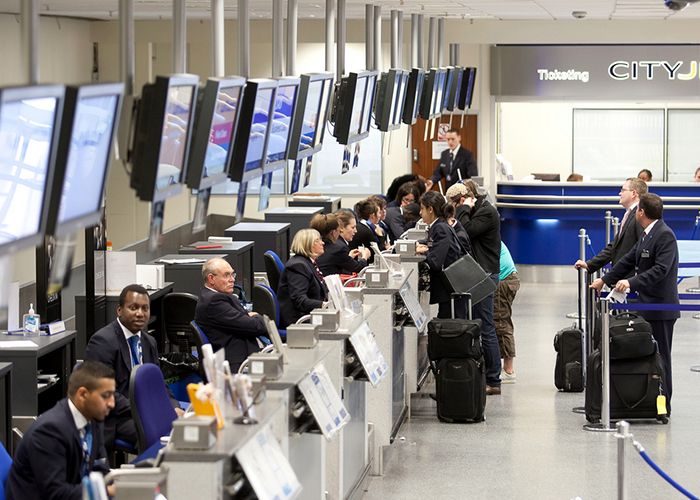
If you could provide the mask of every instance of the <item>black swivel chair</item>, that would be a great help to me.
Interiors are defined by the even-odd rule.
[[[263,284],[256,284],[253,289],[252,293],[253,307],[253,311],[263,315],[267,315],[278,327],[280,318],[279,307],[275,292],[269,287]],[[279,330],[280,336],[284,339],[286,339],[286,330]]]
[[[193,333],[190,326],[190,322],[194,320],[196,307],[198,302],[198,296],[188,293],[174,292],[166,295],[163,300],[162,313],[164,330],[171,345],[178,346],[178,351],[181,352],[191,353],[192,347],[197,347],[198,339]]]

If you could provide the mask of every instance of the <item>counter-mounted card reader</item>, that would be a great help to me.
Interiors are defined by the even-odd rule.
[[[366,280],[366,286],[369,288],[378,288],[387,287],[389,282],[390,271],[387,269],[367,269],[365,274]]]
[[[313,348],[317,345],[319,338],[319,325],[305,323],[301,324],[295,324],[287,326],[287,348],[301,348],[306,349]]]
[[[414,228],[418,230],[427,231],[428,229],[428,224],[424,223],[426,222],[418,221],[415,226]]]
[[[417,241],[413,240],[396,240],[394,248],[396,253],[399,255],[411,256],[411,257],[416,255],[416,249]]]
[[[171,440],[175,449],[194,449],[203,450],[208,449],[215,444],[217,437],[217,424],[215,416],[207,416],[192,415],[174,420]]]
[[[283,366],[284,366],[282,353],[256,353],[252,354],[248,357],[249,363],[249,372],[252,377],[264,375],[268,380],[277,380],[283,373]]]
[[[318,308],[311,311],[311,324],[318,327],[318,331],[323,332],[336,332],[340,325],[340,311],[336,309],[330,309]],[[348,294],[348,289],[345,289],[345,293]]]

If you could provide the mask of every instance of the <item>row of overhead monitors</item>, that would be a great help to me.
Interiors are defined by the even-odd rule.
[[[243,183],[285,167],[288,160],[302,160],[320,151],[327,122],[339,143],[348,145],[368,136],[373,116],[376,128],[386,132],[416,121],[418,116],[429,120],[443,113],[469,109],[472,100],[476,69],[451,67],[409,71],[393,69],[380,75],[375,70],[349,74],[334,84],[332,73],[316,73],[279,79],[209,78],[203,86],[196,75],[159,76],[154,83],[145,85],[134,109],[121,112],[124,88],[122,84],[99,84],[79,86],[46,85],[0,89],[0,255],[39,244],[45,235],[60,237],[99,222],[120,116],[128,127],[127,159],[131,166],[131,186],[142,201],[160,202],[182,191],[183,186],[201,191],[227,179]]]

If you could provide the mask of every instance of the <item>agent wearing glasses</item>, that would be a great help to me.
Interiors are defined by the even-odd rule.
[[[238,299],[233,293],[236,275],[228,262],[220,258],[215,258],[206,262],[202,268],[202,274],[204,285],[200,290],[199,299],[195,312],[195,321],[210,341],[214,351],[224,348],[226,361],[227,359],[233,372],[237,371],[241,364],[249,355],[260,351],[261,345],[256,337],[267,336],[267,330],[262,316],[257,313],[245,311]]]
[[[317,230],[309,228],[301,230],[295,234],[290,250],[294,255],[287,262],[281,275],[277,294],[280,312],[280,328],[284,329],[289,325],[294,323],[304,315],[308,314],[314,309],[322,307],[328,296],[328,291],[321,272],[316,263],[316,259],[324,253],[324,244],[320,234]]]

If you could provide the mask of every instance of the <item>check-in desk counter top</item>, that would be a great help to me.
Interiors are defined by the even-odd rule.
[[[168,483],[168,500],[184,500],[199,499],[208,500],[232,498],[225,493],[225,488],[233,467],[238,462],[233,455],[267,425],[272,425],[275,436],[280,439],[278,426],[286,419],[287,407],[285,398],[280,393],[268,393],[264,401],[254,406],[257,423],[250,425],[239,425],[232,422],[231,416],[227,416],[225,426],[219,430],[215,445],[206,450],[176,450],[171,443],[164,448],[163,464],[169,466]],[[234,417],[241,413],[229,403],[226,411]]]
[[[389,447],[397,433],[407,413],[405,389],[405,376],[404,331],[403,326],[396,327],[395,309],[400,298],[398,292],[404,284],[414,273],[406,270],[401,278],[392,278],[386,288],[364,288],[364,305],[376,306],[376,311],[368,317],[368,324],[387,363],[389,372],[385,381],[369,393],[368,405],[369,411],[368,420],[374,423],[373,438],[372,475],[383,475],[384,460],[388,458]]]

